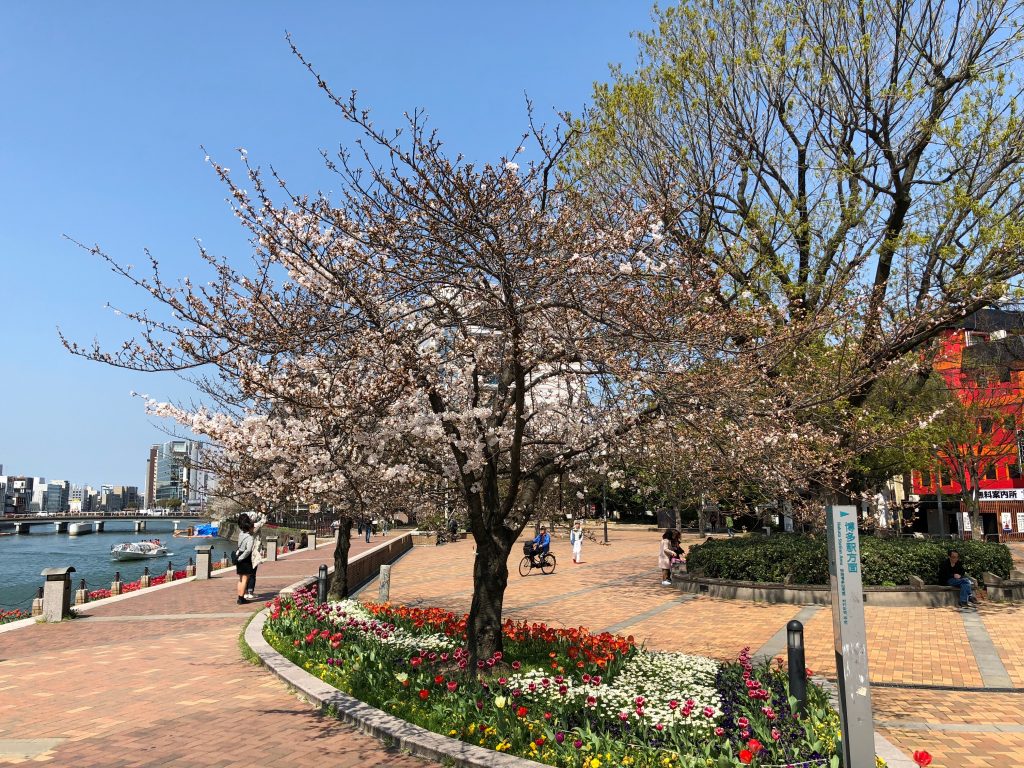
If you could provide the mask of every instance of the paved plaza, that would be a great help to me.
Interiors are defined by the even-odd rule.
[[[204,582],[191,582],[90,609],[88,618],[0,633],[0,763],[45,762],[60,766],[359,766],[427,766],[426,762],[399,753],[347,726],[322,717],[268,673],[242,659],[237,640],[245,621],[261,604],[235,606],[232,573]],[[907,753],[927,748],[939,768],[1018,766],[1024,745],[1024,608],[983,603],[979,611],[966,613],[947,608],[867,608],[869,653],[877,728]],[[519,549],[512,554],[505,616],[630,635],[652,647],[733,659],[745,645],[764,657],[784,653],[778,632],[794,616],[806,622],[808,665],[818,674],[834,678],[830,611],[828,607],[775,606],[694,596],[661,585],[656,563],[659,534],[641,529],[612,528],[608,547],[586,541],[583,564],[573,565],[565,538],[552,542],[560,564],[553,575],[518,576]],[[392,568],[391,601],[465,611],[470,603],[472,540],[416,549],[401,557]],[[331,561],[331,552],[323,548],[260,566],[258,593],[266,598]],[[362,599],[376,599],[375,582],[359,593]],[[367,546],[354,540],[353,555]]]

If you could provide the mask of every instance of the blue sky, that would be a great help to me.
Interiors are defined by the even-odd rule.
[[[131,390],[163,399],[187,399],[191,390],[176,377],[117,370],[71,356],[59,345],[57,326],[78,342],[120,343],[134,329],[105,305],[137,310],[146,299],[63,236],[100,245],[121,262],[142,265],[146,247],[160,260],[165,275],[184,276],[196,269],[195,238],[217,254],[246,256],[247,246],[200,146],[230,167],[237,163],[236,147],[245,147],[253,164],[274,166],[296,190],[331,189],[332,179],[324,169],[318,151],[351,141],[334,111],[287,48],[286,30],[339,94],[356,88],[380,125],[400,125],[403,112],[423,107],[449,148],[474,161],[490,161],[515,149],[526,126],[524,91],[542,119],[553,118],[553,109],[577,111],[588,101],[593,81],[606,79],[609,63],[633,64],[636,48],[628,33],[650,27],[649,4],[643,0],[528,2],[187,2],[159,4],[53,2],[0,4],[0,332],[4,358],[0,376],[0,461],[6,473],[39,475],[79,483],[143,484],[148,445],[166,438]]]

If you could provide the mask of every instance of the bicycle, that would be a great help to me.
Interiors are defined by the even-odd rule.
[[[539,568],[543,574],[547,575],[554,572],[557,562],[555,555],[548,551],[539,561],[535,561],[534,557],[527,555],[524,556],[519,565],[519,572],[521,577],[525,577],[535,568]]]

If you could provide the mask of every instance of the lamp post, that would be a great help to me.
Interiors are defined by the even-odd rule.
[[[607,477],[603,484],[602,490],[603,496],[602,506],[603,516],[603,540],[606,545],[608,542],[608,521],[607,498]]]

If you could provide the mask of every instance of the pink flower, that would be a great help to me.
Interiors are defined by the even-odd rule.
[[[714,729],[714,734],[719,737],[724,736],[725,732],[724,728],[720,726]]]

